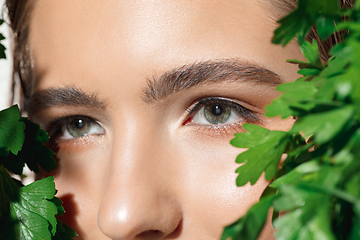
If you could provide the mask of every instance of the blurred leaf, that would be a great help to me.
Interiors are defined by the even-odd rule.
[[[284,185],[280,189],[279,195],[281,195],[274,203],[275,209],[283,211],[290,211],[283,216],[279,218],[274,222],[274,226],[277,230],[275,234],[278,239],[287,239],[316,240],[320,239],[333,240],[335,238],[331,230],[329,207],[330,204],[328,195],[321,194],[313,190],[295,186]]]
[[[320,21],[319,25],[327,27],[321,33],[321,37],[326,37],[326,35],[330,30],[330,22],[336,22],[341,20],[341,13],[338,4],[337,0],[316,1],[310,0],[299,0],[297,9],[279,21],[281,25],[278,29],[275,30],[273,39],[272,40],[273,43],[285,45],[290,42],[293,38],[298,37],[300,45],[305,41],[305,37],[311,28],[318,20]]]
[[[307,106],[310,110],[316,105],[309,101],[313,100],[318,90],[315,86],[315,81],[311,82],[298,79],[299,80],[292,82],[282,84],[277,87],[277,90],[284,93],[276,99],[269,105],[265,107],[266,111],[266,117],[273,117],[279,115],[283,118],[286,118],[292,115],[299,116],[299,110]],[[306,102],[309,102],[309,105],[306,105]]]
[[[327,18],[323,16],[319,16],[317,22],[317,28],[319,35],[319,36],[321,39],[322,40],[326,40],[330,35],[331,34],[336,31],[336,27],[333,19]]]
[[[354,111],[352,106],[345,107],[329,111],[322,113],[315,113],[304,117],[298,120],[294,125],[291,132],[295,133],[302,132],[305,136],[309,136],[314,134],[314,139],[316,143],[324,143],[328,141],[337,135],[343,128],[346,123],[351,120]]]
[[[320,60],[318,45],[315,39],[314,39],[312,43],[306,42],[305,42],[300,46],[301,50],[308,62],[318,67],[319,70],[323,69],[323,66]]]
[[[234,223],[226,227],[220,240],[234,240],[239,239],[254,240],[258,239],[258,237],[266,221],[269,209],[271,206],[272,202],[276,195],[271,195],[267,197],[262,199],[251,207],[244,216]]]
[[[279,178],[278,178],[269,185],[274,188],[279,188],[283,185],[291,184],[296,183],[300,181],[304,181],[307,175],[317,172],[321,169],[321,165],[316,161],[313,161],[315,160],[304,163],[297,167],[287,174]]]

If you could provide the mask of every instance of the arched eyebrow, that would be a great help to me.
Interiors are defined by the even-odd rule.
[[[143,100],[148,103],[150,103],[167,97],[181,91],[197,86],[205,84],[217,83],[227,81],[250,81],[256,84],[262,84],[277,85],[282,83],[280,77],[275,73],[267,69],[254,64],[234,59],[227,59],[223,60],[210,60],[182,66],[166,72],[159,77],[154,76],[147,80],[147,87],[143,89]]]

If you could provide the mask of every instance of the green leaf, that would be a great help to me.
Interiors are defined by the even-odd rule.
[[[249,182],[253,185],[264,171],[266,180],[269,180],[275,177],[281,157],[284,152],[287,145],[291,138],[291,134],[280,131],[271,131],[256,125],[248,124],[244,124],[243,128],[249,132],[235,134],[235,138],[230,142],[233,146],[241,148],[249,148],[248,150],[237,156],[236,163],[245,163],[235,171],[239,174],[236,180],[237,186],[242,186]]]
[[[51,235],[55,234],[57,221],[55,217],[58,211],[57,206],[52,202],[48,200],[54,198],[56,191],[53,177],[49,177],[32,183],[19,189],[19,200],[11,202],[11,216],[17,220],[17,224],[20,231],[20,239],[51,239]]]
[[[258,239],[258,237],[266,221],[269,209],[271,206],[272,202],[276,195],[270,195],[267,197],[262,199],[257,203],[252,206],[248,211],[245,216],[244,216],[234,223],[226,227],[220,240],[232,240],[239,239],[254,240]]]
[[[317,21],[317,28],[319,35],[321,39],[322,40],[326,40],[330,35],[331,34],[336,31],[336,27],[333,20],[329,18],[323,17],[325,16],[320,16]]]
[[[321,70],[323,68],[321,63],[319,54],[318,45],[315,39],[314,39],[312,43],[312,44],[308,42],[305,42],[300,46],[301,50],[308,62],[318,66]]]
[[[6,59],[6,52],[5,54],[6,47],[2,44],[0,42],[0,59]]]
[[[314,134],[314,141],[317,143],[324,143],[330,140],[338,134],[351,119],[353,115],[354,111],[352,106],[346,106],[348,107],[339,108],[334,110],[328,111],[321,113],[312,114],[304,117],[298,120],[294,125],[291,131],[292,133],[296,133],[301,132],[306,136],[310,136],[310,135]]]
[[[15,105],[7,109],[0,111],[0,148],[4,149],[0,152],[8,154],[9,151],[16,155],[21,149],[22,145],[24,141],[24,133],[25,127],[24,123],[20,122],[20,115],[18,107]]]
[[[71,240],[75,237],[78,236],[76,232],[70,228],[70,227],[58,220],[57,225],[56,233],[52,238],[52,240]]]
[[[26,127],[25,132],[25,139],[24,146],[21,152],[25,162],[31,170],[37,173],[39,170],[38,165],[44,169],[44,170],[49,171],[57,167],[57,165],[53,157],[54,153],[49,149],[43,145],[49,140],[49,138],[46,132],[40,128],[38,124],[33,123],[24,117],[21,121],[25,123]]]
[[[6,169],[1,165],[0,166],[0,239],[2,239],[3,234],[5,230],[8,230],[6,225],[9,221],[10,209],[10,200],[13,199],[17,199],[18,195],[17,192],[17,188],[20,187],[14,179],[12,179]],[[7,239],[11,239],[13,238],[9,238]]]
[[[58,210],[58,212],[56,216],[62,216],[65,212],[65,211],[62,205],[62,201],[59,198],[55,197],[49,200],[49,201],[53,202],[56,206]]]
[[[319,26],[325,26],[325,30],[321,30],[321,37],[325,37],[329,32],[331,28],[330,25],[331,22],[336,22],[341,21],[341,12],[339,8],[337,0],[324,0],[320,1],[306,0],[299,0],[297,9],[279,21],[281,25],[278,29],[275,30],[273,39],[272,40],[273,43],[285,45],[297,36],[299,41],[300,45],[304,42],[306,36],[313,24],[320,20]]]
[[[306,81],[299,79],[298,81],[292,82],[282,84],[277,87],[277,90],[284,93],[276,99],[269,105],[265,107],[266,111],[265,115],[268,117],[274,117],[280,115],[283,119],[288,117],[292,115],[296,116],[300,115],[299,109],[304,109],[304,107],[308,107],[307,111],[313,108],[315,104],[311,102],[315,97],[315,95],[318,91],[315,85],[315,81]],[[310,103],[307,106],[306,103]]]
[[[25,140],[23,146],[21,150],[17,155],[10,154],[5,158],[0,156],[0,162],[10,171],[15,174],[22,175],[23,169],[25,162],[29,168],[29,169],[37,173],[39,172],[39,166],[43,168],[46,172],[57,167],[56,162],[53,157],[54,154],[51,150],[44,146],[44,143],[49,140],[49,138],[46,132],[40,128],[38,124],[33,123],[26,118],[21,118],[20,121],[25,123]]]
[[[274,208],[278,210],[287,211],[289,212],[279,218],[273,223],[276,230],[275,236],[276,234],[277,239],[289,239],[314,240],[323,239],[336,240],[331,230],[330,215],[329,210],[330,202],[330,198],[328,195],[319,193],[311,189],[295,186],[287,186],[289,185],[280,187],[279,195],[282,197],[278,197],[274,202]]]
[[[311,68],[312,69],[308,68],[306,68],[299,70],[298,73],[299,74],[306,76],[315,76],[319,75],[321,71],[320,70]]]
[[[350,240],[356,240],[360,239],[360,215],[358,212],[357,215],[355,219],[353,221],[351,232],[349,239]]]
[[[300,181],[304,181],[308,180],[309,176],[315,172],[317,172],[321,169],[321,165],[316,161],[313,160],[302,164],[297,167],[287,174],[282,176],[283,177],[278,178],[270,184],[270,187],[276,188],[280,188],[283,185],[296,183]]]

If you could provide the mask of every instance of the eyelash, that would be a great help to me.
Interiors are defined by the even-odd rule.
[[[188,113],[187,119],[182,125],[188,125],[196,128],[197,130],[202,131],[207,134],[233,134],[237,132],[242,131],[242,124],[246,122],[247,123],[259,123],[260,121],[258,116],[254,112],[243,106],[231,100],[225,98],[217,97],[208,97],[210,98],[205,98],[198,101],[193,104],[187,109]],[[234,111],[244,119],[244,121],[225,124],[201,124],[191,123],[191,121],[196,114],[204,107],[211,104],[221,104],[226,105],[230,107],[232,111]],[[67,116],[56,119],[50,122],[46,128],[47,131],[53,143],[57,141],[59,135],[63,133],[63,128],[68,124],[77,119],[84,119],[97,124],[99,123],[97,121],[90,117],[79,115],[70,115],[72,116]],[[78,139],[83,137],[76,137],[73,139]]]
[[[48,125],[47,124],[46,130],[52,141],[53,142],[55,142],[56,141],[58,136],[63,133],[63,128],[68,124],[77,119],[80,119],[87,120],[94,123],[94,124],[98,124],[101,126],[98,122],[99,121],[94,120],[93,118],[81,115],[69,115],[71,116],[67,116],[52,120]],[[75,137],[74,139],[83,138],[81,137]]]
[[[216,133],[217,134],[233,134],[240,131],[243,131],[242,124],[247,123],[255,123],[259,124],[260,122],[259,116],[251,110],[239,104],[232,100],[224,98],[218,97],[208,97],[210,98],[205,98],[198,101],[193,104],[187,110],[189,113],[183,125],[189,125],[197,128],[210,134]],[[195,115],[200,111],[206,106],[212,104],[221,104],[226,105],[230,107],[233,112],[233,109],[236,113],[242,117],[244,121],[224,124],[203,124],[191,123]]]

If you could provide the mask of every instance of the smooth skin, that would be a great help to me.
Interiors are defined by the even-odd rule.
[[[201,109],[189,116],[189,108],[202,99],[210,97],[227,99],[250,109],[258,118],[255,123],[270,129],[286,130],[291,127],[293,119],[264,118],[264,107],[278,95],[274,84],[258,81],[238,79],[231,81],[215,81],[190,87],[157,99],[146,99],[147,81],[160,76],[169,71],[193,64],[228,59],[242,65],[253,65],[275,72],[283,82],[297,79],[297,67],[284,62],[290,58],[303,59],[298,46],[292,43],[285,48],[271,44],[271,38],[277,25],[274,19],[281,13],[269,1],[253,0],[157,0],[95,0],[91,1],[83,0],[36,0],[32,14],[29,40],[34,66],[36,81],[33,85],[33,96],[50,89],[61,89],[65,92],[75,88],[81,93],[90,97],[94,104],[71,104],[66,99],[63,103],[31,106],[30,117],[50,131],[56,130],[52,140],[59,168],[51,173],[55,178],[58,195],[63,201],[67,212],[62,219],[79,232],[79,239],[205,239],[220,239],[223,228],[245,214],[249,207],[258,200],[268,183],[263,177],[253,186],[237,187],[235,183],[237,164],[234,159],[242,150],[229,145],[234,133],[245,130],[240,126],[249,120],[238,114],[231,115],[236,119],[229,124],[208,124],[202,115],[197,115]],[[69,135],[69,126],[74,126],[70,116],[79,116],[90,124],[92,130],[83,136],[76,137],[76,131]],[[273,231],[270,221],[262,234],[262,239],[272,239]],[[67,119],[59,124],[58,118]]]

